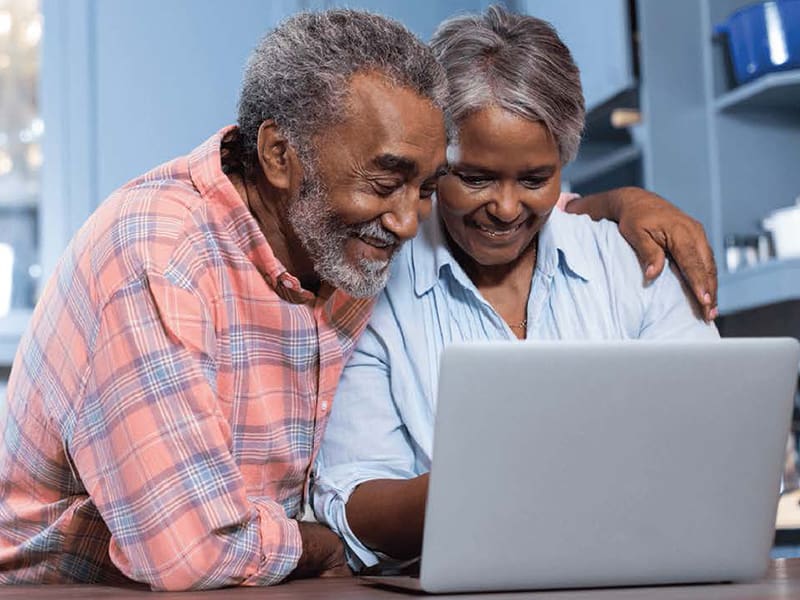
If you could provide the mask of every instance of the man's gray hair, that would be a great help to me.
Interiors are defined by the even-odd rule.
[[[428,47],[398,22],[378,15],[360,11],[341,9],[310,13],[299,13],[286,20],[263,38],[252,54],[246,68],[240,97],[238,122],[242,145],[242,160],[250,169],[257,164],[257,141],[259,126],[271,118],[304,160],[313,159],[312,138],[342,120],[350,77],[359,72],[376,71],[386,76],[392,84],[407,87],[443,110],[446,99],[446,80],[443,70]]]
[[[510,13],[498,6],[491,6],[484,14],[454,17],[442,23],[434,34],[430,44],[436,56],[446,70],[449,86],[449,100],[446,113],[450,138],[456,140],[458,126],[467,116],[487,106],[496,105],[528,120],[542,122],[557,142],[562,163],[572,160],[577,153],[584,124],[585,110],[579,72],[569,51],[550,24],[534,17]]]

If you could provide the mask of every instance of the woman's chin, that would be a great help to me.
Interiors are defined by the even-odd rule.
[[[522,245],[516,245],[509,247],[493,247],[489,248],[472,246],[467,253],[468,257],[478,265],[485,267],[501,267],[515,262],[526,253],[526,249],[530,246],[530,243]]]

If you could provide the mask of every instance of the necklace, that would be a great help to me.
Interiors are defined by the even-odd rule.
[[[516,324],[508,324],[509,328],[514,329],[518,329],[524,331],[527,327],[527,319],[528,318],[524,319],[520,322]]]

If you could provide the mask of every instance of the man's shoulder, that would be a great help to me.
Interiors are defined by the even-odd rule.
[[[176,159],[153,170],[117,189],[102,203],[74,238],[72,251],[77,256],[89,262],[100,286],[108,291],[131,280],[153,272],[164,273],[169,269],[190,270],[191,265],[202,259],[203,244],[207,244],[205,233],[212,217],[206,200],[193,185],[186,169],[186,159]]]
[[[174,220],[185,216],[203,205],[203,197],[192,181],[189,171],[187,157],[181,157],[165,163],[128,182],[113,192],[109,196],[100,206],[98,214],[111,225],[128,224],[139,222],[156,223],[159,227],[166,228],[174,227]]]

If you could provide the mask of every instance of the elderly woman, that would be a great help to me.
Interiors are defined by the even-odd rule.
[[[345,538],[354,568],[375,565],[384,559],[413,557],[419,552],[431,455],[439,356],[448,343],[475,340],[499,340],[716,338],[716,328],[704,321],[672,268],[666,268],[651,285],[643,284],[639,262],[614,223],[554,210],[559,197],[562,166],[576,155],[584,116],[579,74],[569,52],[547,22],[492,7],[482,16],[463,16],[444,22],[431,43],[449,76],[450,173],[439,184],[435,218],[430,219],[397,259],[391,279],[378,301],[373,317],[342,377],[318,462],[312,498],[316,516]]]

